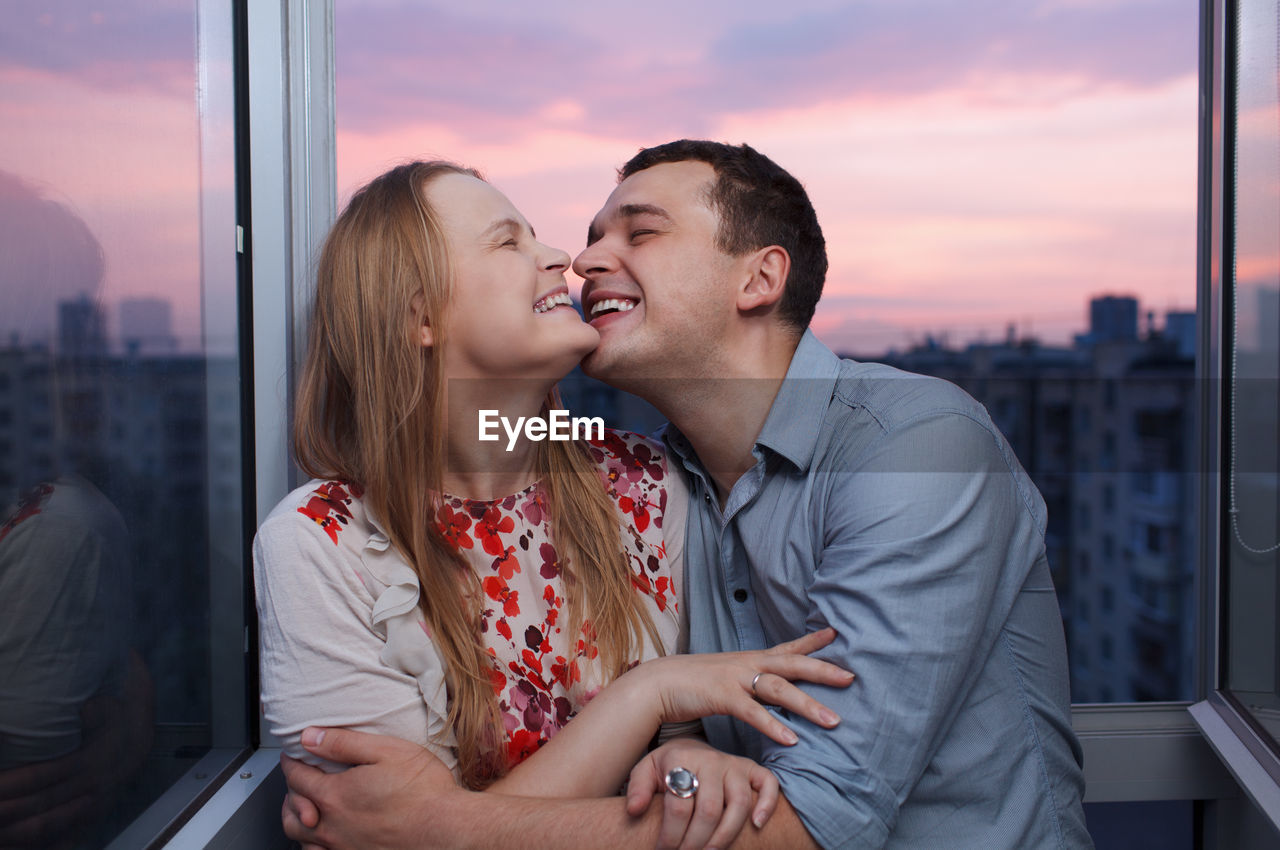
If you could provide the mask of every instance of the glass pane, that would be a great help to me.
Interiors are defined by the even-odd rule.
[[[1225,635],[1224,684],[1275,742],[1280,729],[1280,669],[1277,572],[1280,567],[1280,532],[1277,521],[1280,504],[1280,383],[1280,193],[1280,69],[1277,64],[1278,11],[1277,0],[1244,0],[1238,8],[1235,167],[1235,248],[1232,295],[1233,314],[1228,430],[1224,437],[1230,452],[1228,494],[1230,524],[1225,561]]]
[[[215,742],[215,703],[230,698],[243,715],[242,633],[234,644],[239,685],[215,689],[210,646],[213,553],[238,572],[241,547],[240,427],[233,200],[230,113],[213,122],[208,110],[230,83],[230,62],[200,66],[197,3],[106,4],[67,0],[56,3],[22,3],[0,15],[0,259],[0,648],[0,783],[9,797],[0,803],[0,845],[101,847],[177,781]],[[36,821],[9,821],[10,802],[21,796]],[[220,234],[218,243],[204,244],[205,227]]]
[[[586,225],[614,185],[614,171],[641,147],[687,136],[751,143],[797,175],[808,188],[827,237],[831,268],[812,328],[836,352],[953,380],[986,405],[1049,503],[1048,547],[1070,649],[1073,698],[1079,702],[1191,699],[1195,689],[1195,282],[1198,9],[1195,3],[863,3],[650,3],[644,15],[564,2],[506,9],[501,18],[448,3],[342,0],[336,4],[337,162],[340,203],[361,183],[403,158],[443,156],[480,168],[527,215],[544,241],[573,253],[583,248]],[[571,408],[646,432],[662,421],[652,409],[602,385],[571,380],[564,395]]]

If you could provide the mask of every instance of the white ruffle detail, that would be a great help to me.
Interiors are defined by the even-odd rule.
[[[379,658],[387,666],[413,676],[429,712],[428,738],[441,748],[456,751],[457,742],[452,727],[447,723],[448,699],[445,677],[445,663],[426,631],[419,605],[421,590],[416,574],[391,543],[386,534],[376,526],[362,551],[362,562],[377,585],[368,589],[375,598],[371,616],[371,625],[386,641]]]

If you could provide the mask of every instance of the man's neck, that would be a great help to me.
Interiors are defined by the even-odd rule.
[[[740,348],[738,357],[729,358],[724,377],[691,379],[687,381],[670,383],[649,399],[689,441],[702,464],[713,479],[722,509],[735,482],[757,463],[752,452],[790,364],[799,340],[789,335],[773,335],[756,348]]]

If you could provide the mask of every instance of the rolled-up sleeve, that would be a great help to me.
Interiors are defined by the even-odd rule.
[[[1026,491],[992,431],[963,413],[934,412],[900,424],[850,457],[828,456],[814,477],[821,509],[822,547],[807,594],[809,629],[830,625],[838,631],[838,640],[817,655],[854,671],[858,677],[848,689],[803,686],[842,717],[836,729],[824,730],[795,718],[787,718],[801,740],[790,748],[763,741],[762,761],[777,774],[786,797],[817,841],[827,847],[881,847],[894,828],[901,805],[928,766],[988,657],[1033,560],[1026,553],[1043,548],[1042,532],[1031,501],[1039,497]]]

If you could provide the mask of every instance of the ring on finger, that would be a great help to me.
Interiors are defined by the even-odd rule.
[[[678,798],[687,799],[693,797],[698,789],[698,780],[694,773],[683,767],[675,767],[665,775],[665,784],[668,791]]]
[[[759,695],[757,689],[758,682],[763,673],[763,671],[756,673],[751,682],[750,688],[753,695],[756,699],[759,699]]]

